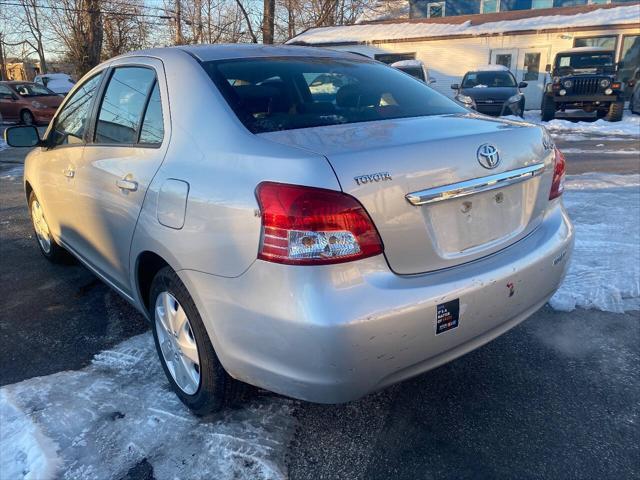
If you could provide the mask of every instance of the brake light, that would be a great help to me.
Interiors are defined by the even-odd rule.
[[[317,188],[269,182],[263,182],[256,188],[256,195],[260,206],[262,222],[262,236],[258,258],[277,263],[300,265],[312,265],[338,263],[369,257],[383,252],[383,246],[377,231],[369,216],[360,203],[354,198],[341,192]]]
[[[559,197],[563,193],[564,189],[564,185],[566,169],[566,161],[564,156],[557,147],[554,149],[555,153],[554,170],[552,183],[549,198],[549,200]]]

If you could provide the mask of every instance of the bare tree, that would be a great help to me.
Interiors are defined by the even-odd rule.
[[[20,2],[23,12],[23,18],[29,34],[24,40],[34,51],[38,55],[41,73],[47,73],[48,69],[47,68],[43,38],[43,30],[40,18],[40,11],[37,0],[21,0]]]
[[[264,44],[274,44],[275,24],[275,0],[264,0],[263,7],[263,24],[262,29],[263,37],[262,39]]]
[[[68,58],[74,65],[78,76],[82,76],[100,62],[103,39],[103,30],[101,4],[100,0],[57,0],[58,8],[52,10],[50,26],[63,45]]]
[[[148,30],[148,24],[141,15],[142,11],[140,5],[133,3],[124,4],[119,0],[104,0],[102,5],[103,11],[102,19],[103,25],[103,46],[102,48],[103,58],[110,58],[127,52],[133,50],[144,48],[147,44]]]

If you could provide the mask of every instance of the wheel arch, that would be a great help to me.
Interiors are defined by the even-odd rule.
[[[147,311],[149,310],[149,300],[151,285],[154,278],[159,271],[163,268],[170,265],[163,257],[152,251],[145,250],[137,256],[135,267],[135,272],[136,284],[140,300]]]
[[[29,201],[30,196],[33,191],[33,188],[28,180],[25,180],[25,184],[24,188],[26,197],[27,204]]]

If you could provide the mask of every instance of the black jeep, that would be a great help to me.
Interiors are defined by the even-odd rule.
[[[543,121],[548,121],[554,119],[556,111],[564,111],[568,109],[581,109],[587,112],[595,112],[599,118],[604,118],[609,121],[621,121],[624,107],[623,84],[616,80],[615,52],[609,49],[593,47],[581,47],[557,53],[552,69],[548,66],[547,71],[551,70],[551,81],[545,84],[541,108]]]

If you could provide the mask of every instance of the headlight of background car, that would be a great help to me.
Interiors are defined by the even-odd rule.
[[[573,85],[573,84],[572,80],[568,79],[563,82],[563,86],[568,89],[569,87],[570,89]]]
[[[607,79],[603,79],[600,81],[600,85],[602,88],[606,88],[609,87],[610,83],[611,82]]]
[[[469,106],[474,104],[474,100],[469,96],[461,94],[458,94],[456,97],[457,100],[462,103]]]
[[[47,108],[47,106],[37,101],[32,101],[31,104],[34,108],[39,109],[43,109]]]
[[[521,101],[522,95],[518,94],[511,96],[507,101],[508,104],[517,103]]]

